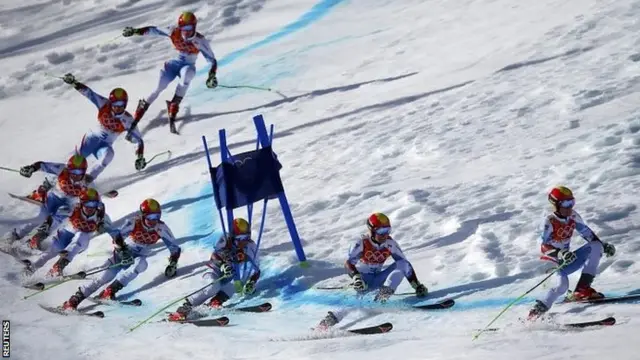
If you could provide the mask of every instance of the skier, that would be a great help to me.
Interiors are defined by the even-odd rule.
[[[77,81],[72,74],[67,74],[62,78],[65,83],[73,85],[75,89],[88,98],[98,109],[98,121],[100,125],[99,131],[85,134],[82,140],[78,153],[86,158],[92,155],[100,162],[88,173],[88,181],[92,182],[100,175],[113,159],[114,155],[114,150],[112,146],[118,136],[129,129],[132,124],[132,117],[126,110],[129,95],[123,88],[115,88],[110,93],[108,99],[96,93],[85,85]],[[137,171],[146,168],[146,161],[144,157],[144,143],[141,135],[136,129],[127,140],[137,144],[135,167]]]
[[[403,253],[397,242],[390,236],[391,226],[389,218],[384,213],[373,213],[367,220],[368,234],[362,234],[360,238],[350,249],[345,266],[353,281],[351,285],[359,294],[363,294],[369,290],[379,289],[373,301],[386,302],[390,296],[394,294],[402,279],[406,278],[415,291],[417,297],[425,297],[428,293],[428,289],[420,283],[412,266]],[[318,329],[323,330],[338,323],[349,312],[348,308],[337,311],[329,311],[327,316],[320,322]],[[395,262],[383,269],[385,263],[390,256]]]
[[[20,174],[25,177],[30,178],[34,172],[39,171],[57,175],[54,186],[49,180],[45,180],[48,186],[43,183],[40,187],[27,197],[40,202],[43,204],[38,218],[38,222],[43,222],[38,227],[35,234],[28,241],[29,246],[33,249],[40,249],[40,242],[47,237],[51,228],[53,227],[54,217],[62,206],[69,208],[76,202],[78,198],[87,188],[89,176],[86,174],[87,166],[87,162],[85,158],[79,154],[75,154],[69,158],[66,164],[39,161],[32,164],[24,166],[20,168]],[[20,237],[16,229],[14,231],[15,236]]]
[[[541,299],[537,300],[534,306],[529,313],[528,320],[535,320],[548,311],[555,301],[568,290],[569,286],[568,276],[582,268],[582,273],[579,279],[574,292],[566,300],[581,300],[603,298],[603,294],[598,292],[591,287],[603,252],[609,257],[615,255],[615,247],[611,244],[603,242],[597,236],[584,222],[578,213],[573,210],[575,199],[571,190],[564,186],[553,187],[548,196],[548,200],[552,205],[554,212],[546,216],[543,223],[542,231],[541,260],[549,261],[562,268],[555,273],[557,284]],[[570,251],[570,242],[575,229],[588,243],[574,251]]]
[[[97,297],[106,300],[115,300],[117,293],[147,269],[147,258],[150,254],[152,246],[161,239],[170,252],[169,262],[163,274],[170,279],[176,275],[177,265],[182,249],[175,242],[174,235],[166,224],[160,220],[161,216],[161,205],[154,199],[146,199],[141,203],[139,208],[140,212],[132,218],[128,219],[120,229],[112,233],[114,245],[114,255],[107,260],[102,267],[107,269],[100,278],[96,279],[89,284],[81,287],[61,306],[66,310],[76,310],[79,303],[102,286],[113,280]]]
[[[186,320],[193,307],[203,303],[210,297],[209,307],[220,308],[224,302],[231,298],[235,291],[233,280],[239,278],[235,269],[246,266],[251,266],[251,275],[242,288],[242,293],[246,295],[254,294],[256,283],[261,275],[257,259],[257,248],[255,243],[251,238],[250,224],[243,218],[235,218],[230,236],[222,236],[217,242],[208,265],[213,271],[206,273],[203,277],[211,280],[211,285],[187,299],[175,312],[170,314],[168,318],[169,321],[182,321]]]
[[[70,214],[62,223],[53,238],[52,245],[47,251],[40,255],[36,261],[22,260],[26,266],[28,271],[32,273],[57,255],[61,255],[57,261],[48,272],[48,276],[52,277],[61,276],[64,269],[73,259],[77,254],[85,250],[88,246],[93,233],[98,232],[105,232],[111,224],[105,223],[105,210],[104,205],[101,201],[100,196],[96,190],[92,188],[88,188],[81,193],[79,201],[71,210]]]
[[[179,17],[177,26],[170,26],[166,33],[154,26],[148,26],[140,28],[126,27],[123,31],[123,37],[129,37],[135,35],[151,35],[168,37],[171,41],[178,54],[177,58],[165,62],[160,74],[159,82],[155,90],[145,99],[140,100],[134,115],[134,124],[129,130],[130,132],[141,119],[149,107],[176,77],[180,77],[181,81],[177,84],[173,99],[166,102],[169,116],[170,131],[177,134],[174,123],[179,109],[179,104],[184,97],[195,74],[196,70],[195,65],[198,53],[201,53],[211,66],[206,83],[207,88],[216,88],[218,83],[216,76],[217,68],[217,61],[208,41],[204,36],[196,31],[197,20],[193,12],[183,12]]]

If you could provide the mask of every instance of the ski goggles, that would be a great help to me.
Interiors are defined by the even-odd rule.
[[[180,28],[182,32],[183,31],[192,31],[194,30],[194,26],[192,25],[185,25]]]
[[[248,240],[250,238],[250,234],[241,234],[239,235],[235,235],[233,236],[235,240]]]
[[[94,209],[99,207],[100,203],[99,201],[88,201],[83,203],[82,202],[82,206],[88,208],[94,208]]]
[[[382,227],[374,230],[375,234],[380,235],[386,235],[390,234],[391,230],[391,227]]]
[[[152,214],[148,214],[144,215],[144,218],[148,220],[153,220],[157,221],[160,220],[161,214],[159,213],[150,213]]]
[[[112,103],[111,102],[111,107],[114,112],[122,112],[125,110],[126,106],[126,102],[122,101],[117,101]]]
[[[575,199],[570,199],[572,200],[566,200],[558,201],[558,205],[563,208],[572,208],[575,204]]]
[[[85,174],[85,170],[83,169],[69,169],[68,172],[74,175],[83,175]]]

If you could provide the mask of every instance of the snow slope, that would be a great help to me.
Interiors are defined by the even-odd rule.
[[[162,274],[168,252],[159,247],[147,270],[122,292],[145,301],[144,308],[100,308],[107,314],[104,320],[54,316],[40,309],[37,304],[59,305],[75,291],[76,281],[22,301],[31,292],[20,287],[19,264],[2,253],[0,317],[12,319],[12,356],[17,359],[106,359],[115,357],[159,359],[348,359],[398,357],[409,359],[503,359],[636,358],[634,342],[639,325],[637,304],[590,307],[558,305],[552,309],[562,321],[594,319],[615,314],[619,324],[611,328],[565,332],[545,327],[523,328],[515,325],[544,289],[538,289],[496,322],[509,329],[470,341],[475,329],[483,327],[508,303],[537,283],[547,269],[539,263],[537,226],[548,207],[545,194],[554,184],[565,184],[576,192],[579,212],[604,240],[615,244],[619,253],[602,261],[595,287],[612,295],[640,291],[638,196],[634,193],[640,181],[639,59],[637,35],[640,0],[449,1],[228,0],[203,3],[192,1],[25,1],[0,4],[0,56],[5,70],[0,76],[0,152],[6,155],[1,165],[14,168],[38,160],[63,161],[95,122],[94,107],[60,81],[44,75],[71,72],[103,95],[118,85],[130,92],[130,109],[155,86],[160,65],[171,53],[168,41],[117,37],[124,25],[171,24],[183,9],[195,10],[200,19],[199,28],[210,40],[220,63],[219,84],[272,87],[285,95],[256,90],[205,89],[206,68],[203,60],[181,111],[188,120],[178,123],[180,137],[169,134],[164,117],[164,100],[173,96],[172,86],[154,103],[142,123],[148,156],[169,149],[172,157],[160,157],[143,172],[134,173],[134,147],[121,139],[116,145],[116,158],[99,179],[100,187],[119,189],[119,198],[105,201],[110,216],[117,222],[133,212],[145,197],[155,197],[164,204],[164,220],[171,226],[183,249],[178,278],[166,282]],[[276,126],[274,149],[284,166],[282,176],[311,268],[299,268],[276,202],[269,205],[261,253],[265,274],[251,303],[267,299],[274,304],[274,312],[257,315],[229,313],[232,325],[224,330],[149,323],[129,334],[126,330],[164,305],[203,285],[200,276],[219,228],[200,137],[206,135],[217,160],[217,129],[225,128],[234,153],[253,148],[255,136],[251,119],[257,113]],[[443,312],[415,312],[405,306],[416,301],[398,296],[385,307],[352,297],[349,292],[309,290],[311,286],[347,283],[342,265],[348,248],[364,227],[366,217],[375,210],[390,214],[396,237],[434,299],[454,297],[457,307]],[[317,335],[309,330],[329,310],[343,306],[358,309],[340,325],[353,327],[393,321],[395,329],[384,336],[348,337],[343,334]],[[35,207],[0,195],[0,230],[4,233],[37,213]],[[68,268],[75,271],[100,264],[111,247],[109,239],[99,237]],[[40,174],[28,180],[3,171],[0,186],[4,192],[25,193],[40,184]],[[410,290],[405,281],[398,291]]]

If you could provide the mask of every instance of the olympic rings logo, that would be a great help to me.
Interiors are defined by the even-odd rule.
[[[573,222],[572,224],[558,227],[555,231],[555,236],[556,240],[564,240],[570,238],[571,238],[575,229],[575,225]]]
[[[363,259],[368,263],[376,263],[380,264],[384,263],[389,256],[390,256],[390,251],[387,249],[385,249],[381,251],[377,250],[373,251],[366,251],[363,255]]]

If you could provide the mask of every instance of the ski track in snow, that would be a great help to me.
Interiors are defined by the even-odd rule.
[[[24,301],[18,262],[2,254],[0,287],[3,291],[2,319],[12,319],[12,356],[18,359],[56,358],[97,360],[121,356],[159,359],[242,358],[350,359],[401,356],[408,359],[566,359],[586,352],[589,356],[634,359],[637,305],[557,306],[552,309],[561,322],[617,316],[618,324],[612,328],[563,331],[546,325],[524,327],[516,324],[548,284],[526,297],[493,325],[506,329],[471,341],[475,329],[481,328],[505,306],[540,280],[547,269],[538,259],[538,225],[548,208],[545,195],[551,186],[564,183],[577,193],[577,209],[603,240],[616,244],[617,256],[603,259],[595,287],[611,295],[640,291],[637,255],[640,251],[636,188],[640,181],[640,113],[637,109],[640,53],[636,50],[640,1],[542,1],[513,4],[501,0],[453,2],[412,0],[400,4],[381,0],[362,2],[334,0],[272,2],[261,0],[219,0],[206,4],[188,0],[171,3],[147,0],[107,1],[25,1],[0,6],[0,56],[6,69],[0,77],[0,150],[7,155],[2,165],[15,168],[37,160],[63,161],[95,120],[95,109],[60,81],[43,75],[70,72],[103,95],[115,86],[125,86],[130,96],[129,110],[156,85],[158,69],[171,54],[167,39],[115,38],[124,26],[171,25],[182,10],[193,10],[200,19],[198,30],[208,37],[220,62],[219,83],[272,87],[282,93],[225,89],[207,90],[203,83],[208,69],[203,59],[181,110],[186,120],[179,119],[180,138],[168,133],[162,100],[173,95],[172,85],[156,101],[141,124],[147,152],[173,151],[140,173],[133,173],[133,147],[124,141],[116,142],[116,157],[99,181],[100,187],[119,189],[119,198],[105,200],[108,212],[117,225],[146,197],[156,197],[163,205],[163,219],[170,225],[183,249],[177,278],[168,280],[162,275],[168,253],[160,244],[149,259],[149,269],[122,291],[120,296],[143,299],[142,308],[84,305],[105,311],[106,319],[65,318],[42,311],[35,304],[60,305],[80,284],[73,281]],[[202,285],[203,266],[220,231],[200,137],[206,134],[215,163],[219,157],[216,130],[225,127],[232,153],[254,149],[255,137],[251,117],[261,112],[275,127],[274,148],[283,164],[282,177],[311,268],[299,268],[277,202],[269,202],[261,248],[263,274],[256,294],[244,303],[273,302],[274,310],[264,314],[229,313],[231,323],[227,330],[180,325],[150,323],[129,334],[126,330],[164,305]],[[365,218],[376,210],[390,215],[394,234],[432,295],[423,302],[449,297],[457,299],[454,309],[428,312],[409,309],[418,299],[396,296],[384,306],[353,296],[350,292],[313,290],[313,286],[347,284],[342,263],[349,247],[365,227]],[[0,201],[0,230],[4,232],[38,213],[34,206],[3,196]],[[111,241],[102,235],[67,268],[72,272],[100,265],[111,252]],[[332,333],[320,334],[310,331],[328,310],[344,306],[355,310]],[[38,174],[27,180],[5,172],[0,175],[0,189],[25,194],[42,180]],[[341,330],[387,322],[394,322],[393,332],[380,336],[346,336]],[[259,204],[255,205],[254,220],[261,216]],[[397,291],[411,291],[405,281]],[[237,346],[247,340],[254,346]]]

